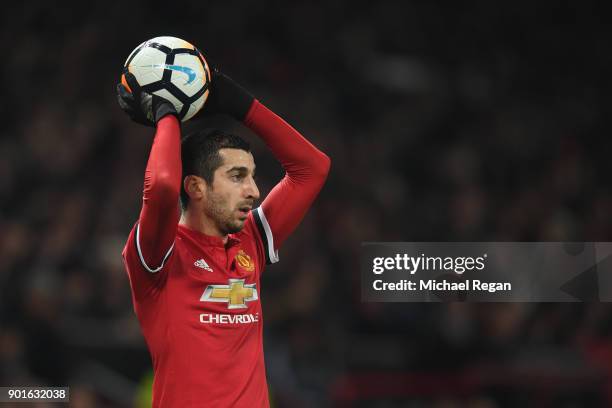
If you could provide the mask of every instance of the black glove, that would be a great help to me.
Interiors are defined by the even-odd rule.
[[[229,77],[221,72],[217,67],[213,67],[211,71],[211,79],[209,96],[200,112],[196,115],[196,119],[215,114],[226,114],[230,115],[240,122],[243,122],[254,99],[253,95]]]
[[[122,110],[135,122],[147,126],[155,126],[160,119],[168,114],[172,114],[178,117],[178,114],[173,104],[167,100],[159,96],[150,94],[142,91],[134,76],[126,70],[124,73],[126,81],[132,92],[131,92],[121,83],[117,84],[116,89],[118,102]]]

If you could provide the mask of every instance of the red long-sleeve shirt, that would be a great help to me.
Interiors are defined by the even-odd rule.
[[[285,169],[286,175],[273,189],[260,206],[251,212],[242,231],[229,235],[226,244],[221,238],[208,236],[178,224],[178,199],[181,187],[180,128],[177,119],[170,115],[159,121],[145,174],[143,203],[139,219],[129,236],[123,254],[130,281],[135,309],[152,356],[155,374],[153,393],[153,406],[173,407],[246,406],[268,406],[262,342],[263,320],[260,301],[260,277],[266,263],[278,262],[278,249],[303,218],[325,181],[331,161],[283,120],[259,102],[254,101],[243,123],[262,138]]]

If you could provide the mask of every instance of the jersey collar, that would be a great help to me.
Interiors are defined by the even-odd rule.
[[[178,227],[184,232],[189,235],[194,239],[204,245],[211,246],[224,247],[228,248],[237,245],[241,240],[232,234],[229,234],[228,237],[227,244],[223,244],[223,238],[215,236],[210,236],[195,230],[190,229],[183,225],[179,224]]]

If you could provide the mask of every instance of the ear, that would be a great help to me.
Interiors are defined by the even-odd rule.
[[[191,201],[192,200],[197,201],[201,199],[205,196],[206,188],[206,181],[202,178],[198,176],[193,175],[189,175],[184,178],[183,184],[185,190]]]

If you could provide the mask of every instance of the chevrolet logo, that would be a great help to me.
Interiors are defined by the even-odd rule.
[[[256,284],[244,284],[245,279],[229,279],[229,285],[208,285],[201,297],[200,301],[217,302],[227,302],[229,309],[247,308],[246,302],[253,301],[258,299]]]

